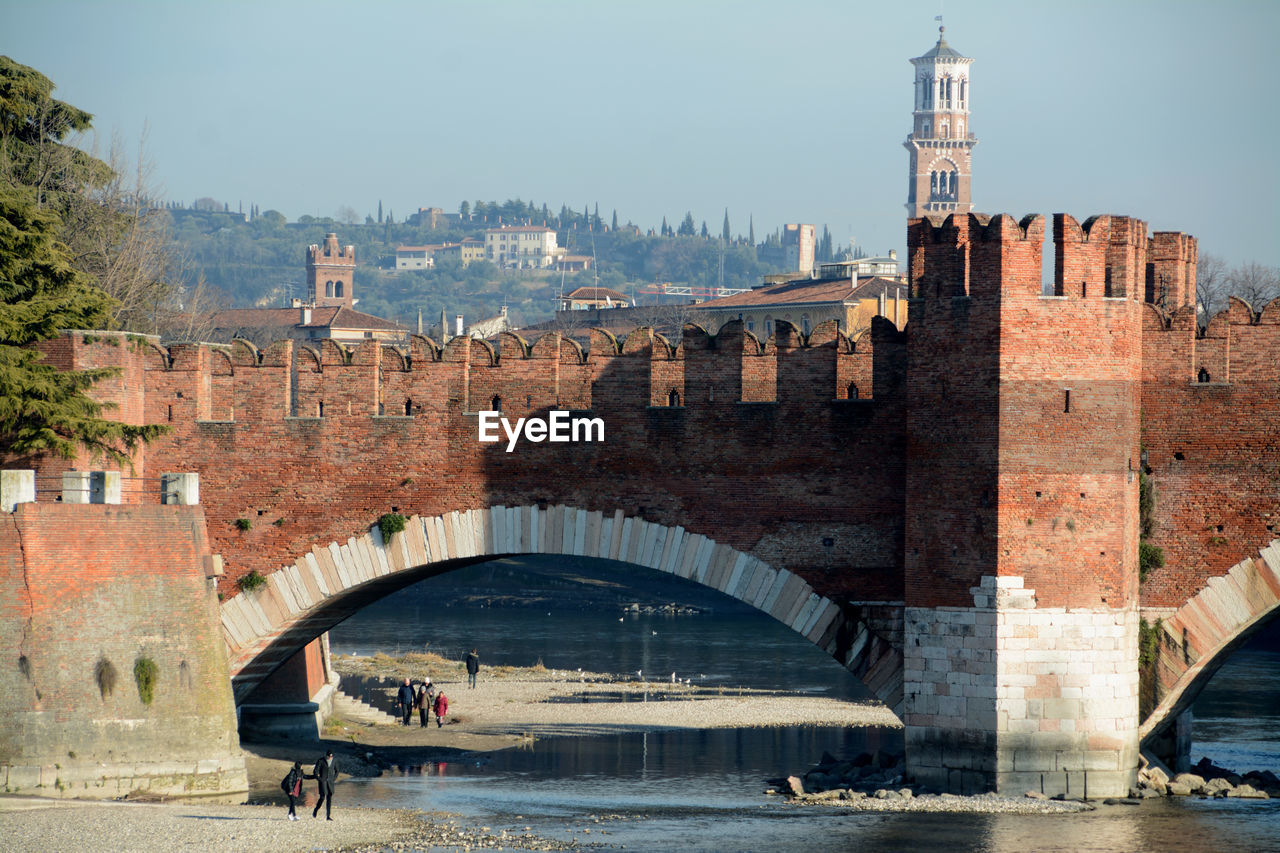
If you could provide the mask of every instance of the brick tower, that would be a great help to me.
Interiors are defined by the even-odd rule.
[[[972,211],[971,194],[971,151],[976,142],[969,125],[970,84],[969,69],[972,59],[961,55],[945,42],[944,27],[940,27],[938,43],[925,54],[910,60],[915,67],[915,90],[912,132],[903,144],[910,153],[907,209],[909,218]]]
[[[308,247],[306,259],[308,296],[315,306],[341,306],[352,308],[354,304],[353,293],[353,280],[355,263],[353,246],[340,247],[335,233],[328,233],[323,244],[313,244]]]
[[[905,542],[904,699],[908,767],[919,782],[947,791],[1123,796],[1134,781],[1138,746],[1138,478],[1143,299],[1150,241],[1144,223],[1125,217],[1099,216],[1080,224],[1067,215],[1054,216],[1055,271],[1052,294],[1040,284],[1044,218],[956,214],[943,221],[918,219],[909,223],[911,310]]]

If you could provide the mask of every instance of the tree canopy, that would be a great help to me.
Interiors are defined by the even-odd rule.
[[[81,449],[125,463],[136,444],[158,435],[164,427],[128,425],[102,418],[103,407],[85,393],[95,382],[110,374],[110,370],[63,372],[41,361],[41,354],[28,345],[54,337],[64,329],[110,328],[115,301],[78,267],[69,249],[60,239],[70,209],[62,197],[88,182],[111,179],[106,164],[61,142],[67,134],[89,127],[89,114],[51,98],[53,85],[44,75],[0,56],[0,240],[0,435],[0,451],[15,455],[54,454],[71,459]]]

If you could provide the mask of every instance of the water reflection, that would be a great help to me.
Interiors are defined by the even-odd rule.
[[[494,828],[521,832],[525,825],[544,835],[658,852],[793,851],[816,853],[918,850],[1007,853],[1056,851],[1217,853],[1221,850],[1280,851],[1280,801],[1200,800],[1148,801],[1137,807],[1111,806],[1083,815],[860,814],[827,807],[797,806],[763,794],[765,778],[806,769],[826,751],[842,758],[881,748],[900,748],[900,731],[779,728],[621,734],[604,737],[536,739],[518,748],[464,760],[400,768],[379,779],[343,781],[351,804],[445,810]],[[608,610],[561,612],[462,608],[393,600],[368,610],[333,631],[332,644],[338,653],[431,649],[459,659],[471,645],[480,647],[483,665],[542,663],[556,669],[688,676],[705,685],[816,692],[837,697],[863,698],[867,691],[833,660],[772,619],[738,610],[695,616],[627,615]],[[1194,754],[1241,770],[1280,767],[1280,624],[1270,636],[1235,653],[1197,702]]]

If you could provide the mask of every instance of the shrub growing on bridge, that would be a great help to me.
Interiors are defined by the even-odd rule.
[[[239,578],[236,582],[237,586],[244,592],[252,591],[262,587],[267,583],[266,579],[256,569]]]
[[[404,531],[406,523],[406,518],[402,515],[398,513],[388,513],[381,516],[378,520],[377,525],[381,533],[384,544],[389,542],[393,534]]]

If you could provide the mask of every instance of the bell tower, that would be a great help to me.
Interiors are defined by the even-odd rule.
[[[940,27],[938,43],[923,55],[910,60],[915,68],[913,128],[904,145],[910,153],[908,198],[906,205],[909,219],[933,215],[971,212],[971,151],[977,141],[970,129],[970,90],[969,69],[972,59],[963,56],[948,45],[945,39],[945,27]]]
[[[336,306],[354,307],[353,284],[355,263],[353,246],[340,247],[335,233],[327,233],[324,244],[313,244],[308,247],[306,255],[307,287],[308,296],[315,307]]]

